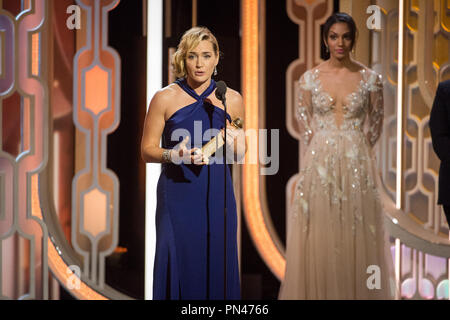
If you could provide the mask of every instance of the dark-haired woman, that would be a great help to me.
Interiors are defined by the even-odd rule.
[[[383,87],[381,77],[373,71],[351,58],[350,54],[355,44],[357,30],[353,20],[348,14],[338,13],[329,17],[324,26],[323,39],[330,58],[311,70],[306,71],[300,79],[297,115],[306,152],[294,194],[288,232],[286,255],[286,268],[279,295],[279,299],[389,299],[393,297],[391,288],[392,276],[392,259],[389,254],[389,243],[383,228],[383,214],[375,180],[376,168],[372,150],[381,133],[383,120]]]

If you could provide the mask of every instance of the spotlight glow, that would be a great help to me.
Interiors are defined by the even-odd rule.
[[[163,4],[162,0],[147,0],[147,91],[146,108],[148,108],[150,101],[153,96],[162,86],[162,65],[163,59],[162,55],[163,33]],[[148,300],[152,299],[153,276],[153,269],[156,239],[155,223],[156,199],[156,187],[161,168],[161,164],[146,164],[146,185],[145,220],[145,299]]]

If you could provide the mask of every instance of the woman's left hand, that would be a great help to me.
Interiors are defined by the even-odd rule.
[[[203,149],[198,148],[194,148],[193,151],[193,155],[191,156],[192,162],[193,164],[198,165],[208,165],[209,163],[209,159],[203,155],[202,150]]]
[[[227,120],[227,136],[226,141],[228,146],[233,148],[234,151],[235,141],[238,137],[245,135],[244,134],[244,130],[242,129],[238,129],[232,125],[231,124],[229,120]],[[223,129],[222,128],[221,133],[223,138],[225,139],[225,130]]]

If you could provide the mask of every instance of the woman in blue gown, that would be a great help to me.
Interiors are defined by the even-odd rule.
[[[217,134],[223,134],[224,120],[224,111],[221,103],[215,96],[216,83],[212,78],[219,60],[219,48],[216,38],[207,28],[196,27],[189,30],[184,34],[172,59],[172,64],[177,81],[157,92],[151,101],[145,122],[141,148],[143,159],[147,162],[162,162],[162,169],[157,188],[156,231],[156,249],[154,271],[153,299],[240,299],[240,285],[236,237],[237,225],[236,205],[230,171],[228,167],[226,173],[227,184],[226,287],[226,297],[224,297],[224,164],[217,155],[210,163],[202,154],[201,147]],[[240,159],[245,151],[245,140],[242,129],[236,129],[227,123],[227,151]],[[242,98],[238,92],[228,88],[226,93],[228,120],[244,117]],[[162,147],[158,146],[162,137]],[[216,154],[222,153],[222,147]]]

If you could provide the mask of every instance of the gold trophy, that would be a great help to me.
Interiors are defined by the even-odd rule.
[[[221,147],[224,145],[224,139],[221,132],[218,135],[213,138],[207,143],[202,147],[203,158],[205,162],[208,162],[209,158]],[[235,118],[231,123],[231,125],[235,127],[237,129],[242,129],[243,127],[243,122],[241,118]]]

